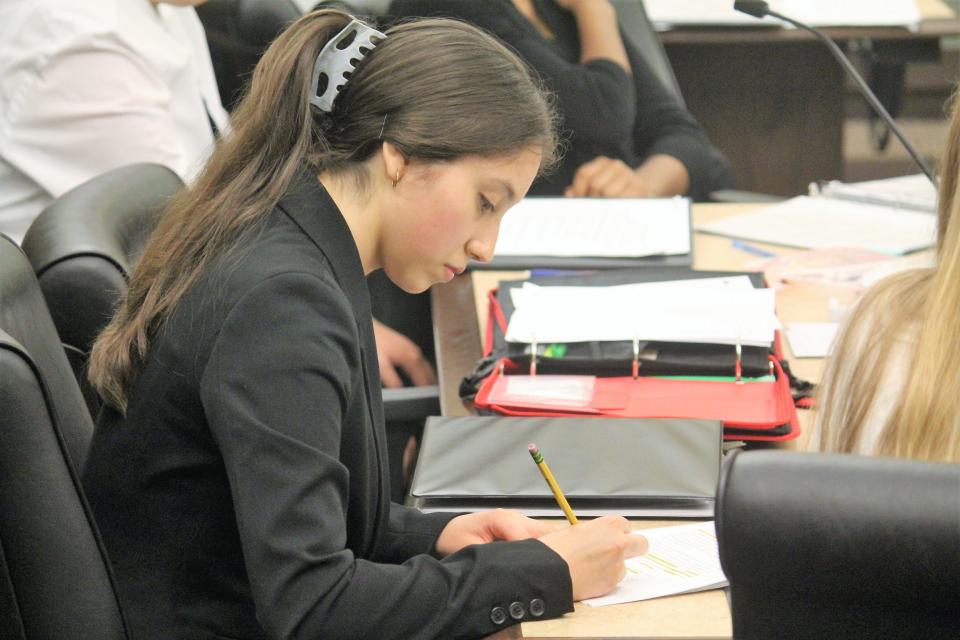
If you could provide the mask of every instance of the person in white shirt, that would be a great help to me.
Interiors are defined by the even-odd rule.
[[[156,162],[167,166],[189,183],[211,152],[217,131],[224,131],[228,117],[220,102],[204,31],[193,7],[205,0],[4,0],[0,5],[0,149],[0,231],[19,242],[34,218],[58,195],[108,170],[134,162]]]
[[[212,152],[217,132],[228,131],[228,115],[221,103],[204,29],[193,8],[204,0],[4,0],[0,4],[0,137],[0,232],[19,243],[34,218],[56,197],[107,170],[137,162],[156,162],[169,167],[189,184]],[[419,347],[410,339],[385,324],[374,322],[381,374],[387,387],[402,386],[400,370],[416,385],[436,384],[435,372]]]

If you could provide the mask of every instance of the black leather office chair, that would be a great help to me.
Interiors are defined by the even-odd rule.
[[[82,467],[93,431],[92,420],[60,343],[58,335],[30,266],[20,250],[8,238],[0,236],[0,246],[3,252],[3,261],[0,265],[0,327],[5,333],[7,339],[16,341],[31,354],[33,364],[43,376],[49,395],[49,402],[57,419],[57,425],[73,467],[78,470]],[[0,402],[0,414],[6,418],[9,414],[6,404]],[[26,265],[29,277],[21,273],[21,265]]]
[[[92,519],[84,501],[74,465],[85,451],[91,425],[27,257],[8,239],[0,235],[0,637],[12,640],[120,640],[128,638],[106,559]]]
[[[87,358],[94,339],[113,314],[116,305],[127,289],[127,281],[164,205],[182,186],[180,179],[166,167],[152,164],[137,164],[119,168],[92,179],[60,197],[45,210],[31,226],[22,244],[36,272],[47,304],[91,416],[95,416],[101,403],[86,378]],[[384,390],[385,417],[391,423],[420,419],[425,416],[439,414],[439,395],[437,387],[410,388]],[[82,449],[84,455],[92,428],[88,425]]]
[[[126,291],[128,278],[162,209],[172,195],[182,188],[182,182],[174,172],[162,165],[144,163],[121,167],[98,176],[62,195],[44,210],[27,231],[22,247],[33,266],[55,325],[91,414],[95,416],[100,404],[86,379],[87,357],[95,337],[110,319],[119,299]]]
[[[734,634],[736,638],[958,638],[960,629],[960,465],[850,456],[767,451],[733,453],[722,473],[717,495],[716,524],[722,565],[729,579]]]

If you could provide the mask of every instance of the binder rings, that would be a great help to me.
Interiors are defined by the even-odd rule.
[[[730,345],[642,342],[636,350],[630,342],[600,342],[559,345],[538,345],[534,357],[532,345],[508,343],[503,338],[512,309],[509,291],[523,282],[503,282],[496,293],[491,293],[485,348],[486,357],[461,385],[461,396],[471,396],[478,411],[513,416],[604,416],[624,418],[678,418],[722,420],[725,438],[733,440],[788,440],[799,436],[800,428],[788,376],[783,369],[779,333],[770,347],[742,347],[738,350]],[[682,269],[660,271],[628,270],[567,277],[532,279],[544,286],[580,284],[603,285],[642,281],[661,281],[736,275],[729,272],[698,272]],[[508,384],[519,385],[534,369],[537,375],[588,376],[584,383],[590,385],[589,397],[576,404],[554,393],[509,393]],[[762,286],[762,275],[750,274],[753,286]]]
[[[756,289],[764,286],[762,273],[713,271],[696,271],[681,267],[656,269],[618,269],[583,275],[537,277],[526,280],[500,282],[497,290],[489,294],[484,353],[498,358],[505,357],[519,368],[528,367],[531,359],[530,345],[506,342],[505,337],[508,322],[514,310],[510,291],[528,282],[543,286],[603,286],[632,283],[661,282],[707,278],[742,276],[748,277]],[[736,350],[733,345],[699,344],[641,341],[638,346],[641,365],[645,375],[735,375]],[[632,373],[633,347],[630,341],[612,342],[566,343],[562,357],[549,357],[550,345],[540,345],[538,351],[538,369],[539,373],[615,375]],[[764,347],[742,346],[741,351],[741,366],[743,376],[759,376],[769,374],[768,355],[771,349]]]
[[[468,511],[499,507],[517,508],[529,515],[563,516],[526,448],[531,441],[538,445],[577,516],[615,514],[659,517],[710,517],[722,458],[721,426],[718,421],[569,418],[433,417],[427,420],[417,467],[411,489],[413,504],[425,511]]]

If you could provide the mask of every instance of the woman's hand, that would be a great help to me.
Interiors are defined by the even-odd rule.
[[[685,194],[689,187],[689,174],[685,166],[674,157],[663,154],[655,154],[647,159],[635,170],[621,160],[600,156],[580,166],[575,175],[572,183],[565,191],[566,197],[666,197]]]
[[[590,521],[582,521],[576,525],[544,535],[539,539],[563,558],[567,563],[570,572],[573,590],[573,599],[577,601],[607,594],[618,584],[625,574],[625,559],[646,553],[649,544],[644,536],[631,534],[630,522],[620,516],[607,516]]]
[[[566,197],[653,197],[654,194],[646,181],[632,168],[621,160],[600,156],[580,166],[575,175],[572,183],[565,191]]]
[[[459,516],[450,521],[442,531],[436,543],[437,552],[442,555],[448,555],[472,544],[481,544],[499,540],[522,540],[532,538],[539,538],[554,531],[555,527],[545,522],[532,519],[515,510],[496,509]]]
[[[373,323],[381,380],[384,386],[388,388],[397,388],[403,386],[403,382],[397,370],[402,369],[408,376],[415,386],[436,385],[436,376],[432,367],[416,344],[401,333],[374,319]]]

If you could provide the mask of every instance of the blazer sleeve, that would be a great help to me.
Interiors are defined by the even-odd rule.
[[[545,618],[572,610],[570,579],[565,561],[537,540],[471,546],[442,560],[421,553],[400,564],[383,564],[360,558],[347,548],[348,471],[339,460],[340,436],[346,411],[353,393],[364,392],[350,386],[351,371],[358,367],[357,329],[343,291],[315,274],[289,273],[273,276],[250,288],[230,310],[213,345],[201,382],[201,399],[214,437],[223,456],[258,620],[271,638],[324,639],[369,637],[406,639],[477,637],[502,629],[491,620],[491,608],[540,598],[545,606]]]
[[[436,542],[439,535],[448,522],[461,514],[455,513],[437,513],[425,514],[417,509],[391,502],[388,530],[373,559],[378,562],[399,563],[419,554],[436,554]]]

